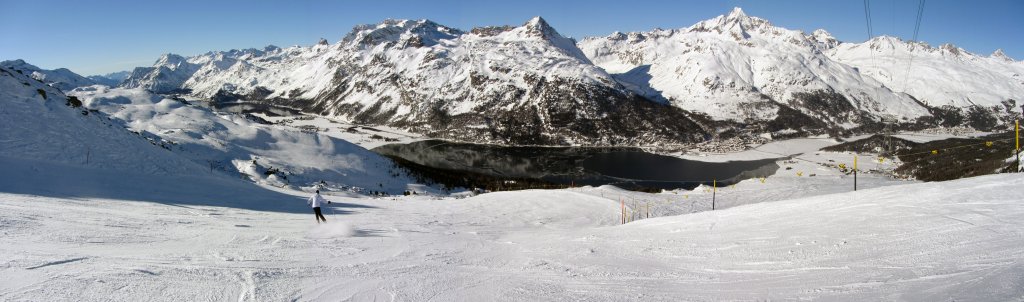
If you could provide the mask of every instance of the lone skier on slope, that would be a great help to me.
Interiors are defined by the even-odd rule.
[[[322,214],[320,206],[325,202],[328,204],[332,203],[325,199],[320,195],[319,190],[316,190],[316,193],[308,199],[307,203],[313,208],[315,214],[315,218],[318,224],[322,221],[326,223],[326,219]]]

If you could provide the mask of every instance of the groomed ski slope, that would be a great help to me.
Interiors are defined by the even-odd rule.
[[[619,226],[619,202],[571,190],[501,192],[462,199],[436,199],[420,196],[385,199],[327,197],[335,202],[326,211],[328,224],[318,226],[304,207],[305,193],[292,191],[242,190],[219,201],[228,206],[252,198],[265,205],[257,209],[218,206],[216,201],[188,204],[174,202],[173,195],[215,192],[218,185],[158,193],[137,200],[63,196],[57,193],[29,194],[0,193],[0,301],[155,301],[337,301],[341,300],[430,301],[568,301],[793,300],[808,299],[862,301],[893,300],[924,301],[954,300],[1007,301],[1024,299],[1024,174],[1003,174],[945,182],[888,186],[853,192],[743,205],[720,210],[648,219]],[[143,175],[136,187],[113,187],[108,190],[150,190],[161,183],[145,184]],[[270,204],[259,196],[274,196],[283,202]]]

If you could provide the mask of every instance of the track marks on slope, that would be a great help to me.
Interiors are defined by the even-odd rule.
[[[88,257],[78,257],[80,258],[75,258],[63,260],[48,262],[37,266],[26,268],[28,270],[32,270],[50,266],[65,264],[69,263],[76,262],[88,259]]]

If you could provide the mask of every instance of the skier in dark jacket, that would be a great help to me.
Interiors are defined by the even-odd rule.
[[[332,203],[325,199],[320,195],[319,190],[316,190],[316,193],[308,199],[307,203],[313,208],[318,225],[321,221],[326,222],[326,218],[322,214],[320,206],[325,202],[328,204]]]

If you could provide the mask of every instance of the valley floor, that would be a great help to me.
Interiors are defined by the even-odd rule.
[[[599,301],[758,300],[954,300],[1003,301],[1024,299],[1024,178],[1023,174],[1003,174],[947,182],[901,184],[878,178],[878,187],[854,192],[781,173],[766,180],[765,187],[716,211],[706,211],[707,196],[696,191],[655,194],[624,192],[609,187],[543,191],[500,192],[460,199],[419,196],[379,199],[328,196],[327,224],[315,225],[312,213],[294,212],[307,193],[273,189],[287,199],[279,212],[270,206],[254,210],[208,205],[0,193],[0,301],[140,301],[394,300],[398,301],[579,300]],[[640,220],[620,226],[620,199],[625,194],[634,199],[673,197],[655,216],[683,214]],[[809,184],[801,194],[789,193],[802,182]]]

